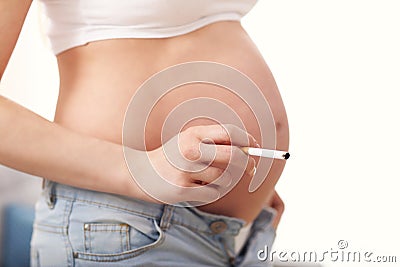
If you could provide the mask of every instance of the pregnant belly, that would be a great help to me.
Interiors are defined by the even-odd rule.
[[[138,40],[126,39],[95,42],[68,51],[58,56],[60,75],[60,91],[55,121],[64,126],[86,134],[121,144],[123,118],[130,100],[142,83],[152,75],[166,68],[177,64],[194,61],[210,61],[224,64],[233,67],[248,76],[258,87],[268,102],[275,122],[275,148],[279,150],[288,150],[289,140],[288,124],[285,109],[280,94],[270,70],[255,46],[238,22],[222,22],[212,24],[192,33],[168,39],[146,39]],[[154,107],[147,121],[145,136],[147,149],[151,150],[160,147],[163,124],[176,107],[185,102],[199,97],[216,100],[230,107],[243,123],[246,128],[257,140],[261,140],[261,134],[266,129],[260,129],[253,111],[258,107],[250,107],[237,95],[220,87],[209,84],[190,84],[178,88],[161,97]],[[242,218],[250,222],[257,215],[266,199],[271,195],[284,167],[285,161],[273,161],[268,175],[258,190],[252,193],[248,192],[249,180],[242,180],[227,194],[216,202],[200,207],[204,211]],[[195,118],[182,125],[182,129],[195,125],[213,124],[215,120],[203,118]]]

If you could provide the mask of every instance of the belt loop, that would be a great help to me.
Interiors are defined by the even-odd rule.
[[[168,204],[164,205],[163,213],[161,218],[160,227],[163,230],[165,230],[169,228],[172,217],[174,210],[175,207],[170,205],[166,205]]]
[[[47,204],[50,209],[54,209],[56,198],[55,199],[54,188],[54,184],[52,181],[45,179],[43,181],[43,193]]]

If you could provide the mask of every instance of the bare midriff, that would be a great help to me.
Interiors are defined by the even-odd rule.
[[[210,61],[225,64],[237,69],[252,79],[261,90],[270,105],[276,128],[276,150],[288,150],[289,140],[288,123],[285,108],[275,81],[268,67],[260,53],[239,22],[226,21],[212,24],[190,33],[176,37],[160,39],[112,39],[94,42],[65,51],[57,56],[60,75],[60,90],[55,119],[56,123],[83,134],[121,144],[124,116],[131,98],[144,81],[159,71],[177,64],[194,61]],[[161,129],[166,117],[174,107],[186,100],[201,96],[220,100],[233,108],[243,121],[249,133],[260,141],[260,131],[259,126],[250,108],[238,97],[226,90],[216,90],[214,86],[206,84],[194,84],[181,87],[164,96],[153,110],[146,127],[146,148],[151,150],[161,146]],[[213,203],[199,207],[202,211],[240,218],[251,222],[257,215],[267,199],[271,197],[276,183],[281,175],[285,164],[285,160],[274,160],[267,177],[258,190],[252,193],[248,193],[249,179],[243,179],[224,197]],[[189,125],[210,124],[208,120],[193,120]]]

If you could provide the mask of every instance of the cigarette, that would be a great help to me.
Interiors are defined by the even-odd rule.
[[[278,159],[282,159],[287,160],[290,156],[289,152],[276,150],[265,149],[261,148],[247,147],[241,147],[241,150],[247,154],[252,156],[256,156],[268,158]]]

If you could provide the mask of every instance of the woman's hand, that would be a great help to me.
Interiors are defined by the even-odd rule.
[[[256,146],[257,144],[254,138],[249,134],[238,127],[230,125],[193,126],[180,133],[156,150],[146,152],[148,161],[144,164],[145,158],[141,157],[140,163],[142,167],[138,173],[132,173],[137,183],[152,197],[160,202],[169,203],[186,202],[206,204],[218,199],[228,192],[243,176],[254,176],[255,160],[247,155],[239,148],[245,146]],[[143,176],[138,178],[136,174]]]

